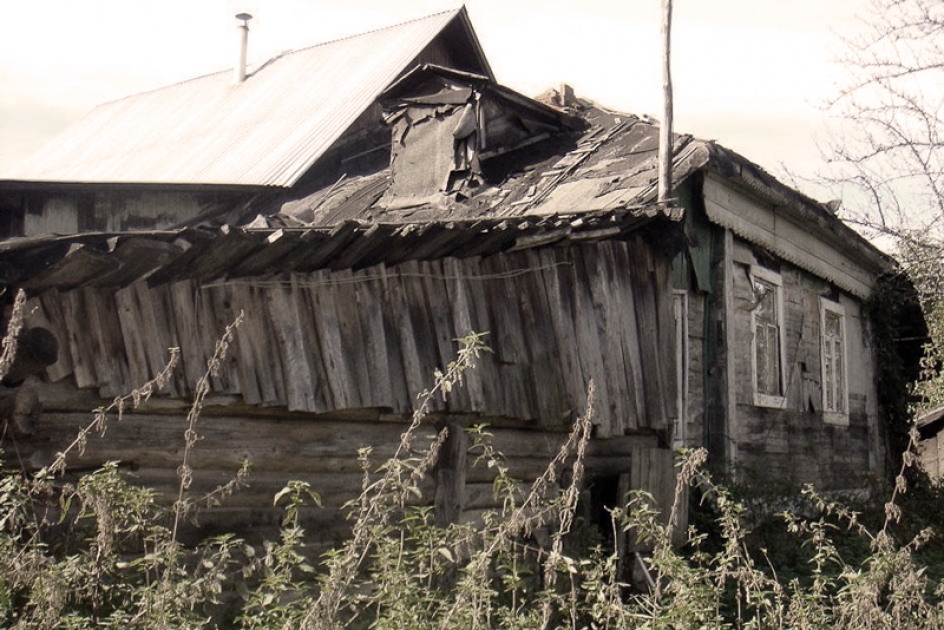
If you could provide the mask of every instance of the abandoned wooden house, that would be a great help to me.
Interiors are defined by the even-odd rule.
[[[872,330],[864,304],[893,262],[852,231],[826,206],[782,184],[744,158],[714,143],[678,134],[674,146],[675,204],[655,204],[657,126],[650,120],[607,111],[563,88],[533,100],[497,84],[464,8],[280,56],[257,67],[215,74],[99,106],[0,184],[0,278],[9,297],[20,287],[29,295],[28,327],[41,331],[31,366],[8,377],[7,443],[8,464],[39,469],[70,442],[92,409],[152,378],[165,366],[170,347],[180,347],[180,366],[164,391],[69,461],[73,472],[119,459],[133,478],[167,491],[176,486],[188,402],[223,329],[242,310],[246,317],[204,407],[194,459],[196,492],[226,482],[245,458],[252,462],[250,486],[201,518],[206,528],[272,524],[279,518],[270,498],[290,478],[303,478],[324,496],[325,506],[307,516],[327,544],[337,532],[338,510],[361,486],[357,449],[370,445],[377,459],[391,453],[420,393],[458,350],[457,338],[485,331],[490,350],[447,402],[437,401],[431,423],[459,428],[486,422],[516,475],[526,480],[541,471],[586,403],[587,384],[594,379],[599,394],[587,471],[595,501],[612,502],[627,488],[643,488],[665,501],[673,487],[673,446],[706,446],[718,467],[839,488],[859,485],[863,473],[882,474],[885,448]],[[443,519],[469,518],[493,505],[490,471],[472,467],[464,431],[456,430],[428,486]]]

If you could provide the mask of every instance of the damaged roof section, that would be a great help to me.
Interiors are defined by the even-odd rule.
[[[124,286],[143,279],[155,285],[188,277],[203,282],[276,273],[309,272],[324,269],[358,269],[379,264],[394,265],[410,261],[456,258],[485,257],[505,251],[519,251],[555,244],[581,244],[645,233],[649,223],[663,221],[674,222],[681,218],[680,212],[664,212],[652,205],[644,211],[626,211],[564,216],[520,217],[396,224],[347,221],[329,228],[224,228],[217,230],[190,228],[184,230],[125,233],[102,233],[10,239],[0,243],[0,285],[20,285],[33,295],[51,289],[66,290],[85,285],[95,287]],[[672,232],[657,237],[668,246],[673,241]]]
[[[291,200],[272,212],[264,212],[251,224],[256,227],[328,227],[343,221],[395,223],[564,214],[639,209],[655,201],[657,129],[650,121],[627,115],[612,115],[572,96],[552,106],[499,85],[486,76],[428,64],[419,67],[391,86],[381,97],[391,136],[390,165],[376,172],[352,177],[344,176],[302,198]],[[676,137],[676,177],[679,182],[706,163],[707,151],[688,136]]]
[[[377,203],[381,209],[396,211],[430,204],[438,205],[448,197],[461,202],[474,194],[475,190],[485,183],[484,162],[491,159],[585,126],[583,121],[498,85],[487,77],[428,64],[415,69],[381,95],[387,123],[391,129],[391,184]]]
[[[574,98],[566,88],[535,101],[498,85],[486,77],[435,66],[424,66],[405,76],[383,95],[387,121],[392,130],[391,165],[368,175],[341,178],[331,185],[259,215],[253,225],[260,227],[330,227],[342,221],[394,224],[532,217],[560,217],[590,213],[677,214],[680,210],[661,207],[657,202],[659,124],[650,118],[609,112],[587,101]],[[866,265],[874,274],[892,270],[894,263],[852,230],[822,204],[786,186],[747,159],[715,143],[680,134],[673,137],[673,182],[682,187],[697,173],[712,174],[757,199],[800,230],[813,233],[837,251]],[[812,257],[785,251],[777,237],[745,228],[745,217],[731,221],[712,206],[708,210],[710,220],[820,276],[828,271]],[[867,287],[842,275],[829,274],[829,279],[858,295],[867,295]]]

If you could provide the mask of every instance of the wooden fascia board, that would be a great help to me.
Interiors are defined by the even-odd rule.
[[[865,299],[871,295],[876,276],[848,255],[824,240],[814,231],[807,230],[787,216],[753,200],[733,187],[721,177],[708,170],[703,189],[706,213],[711,222],[728,229],[741,238],[764,248],[797,267],[829,281],[859,298]]]
[[[467,8],[463,5],[459,11],[456,19],[461,20],[464,26],[467,31],[476,55],[485,70],[487,75],[492,81],[496,81],[494,72],[491,67],[486,56],[470,19]]]

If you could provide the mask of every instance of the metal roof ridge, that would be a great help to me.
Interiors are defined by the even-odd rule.
[[[438,17],[451,13],[458,15],[462,12],[464,6],[454,9],[441,11],[390,25],[380,27],[367,31],[356,33],[309,45],[300,48],[283,50],[256,64],[247,74],[247,78],[274,62],[290,55],[303,53],[318,48],[374,34],[380,32],[397,28]],[[139,91],[93,105],[87,112],[103,107],[145,95],[202,80],[218,75],[231,73],[234,69],[226,68],[191,77],[149,89]]]
[[[420,22],[452,13],[457,15],[462,11],[464,7],[460,7],[455,9],[441,11],[390,25],[380,27],[370,30],[335,38],[330,40],[309,45],[302,48],[289,50],[282,53],[282,55],[300,53],[315,48],[362,37]]]

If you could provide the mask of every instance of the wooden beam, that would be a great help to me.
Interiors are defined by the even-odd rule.
[[[672,139],[673,117],[673,99],[670,56],[671,50],[671,32],[672,0],[663,0],[662,11],[661,33],[663,44],[662,66],[663,72],[663,119],[660,127],[659,146],[659,169],[658,198],[659,202],[668,202],[672,192]]]

